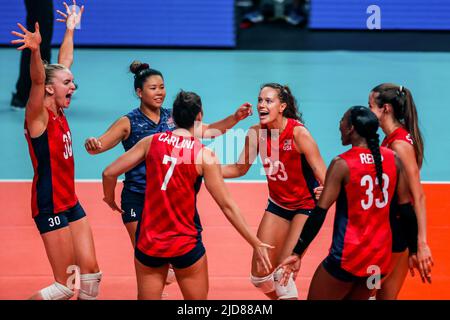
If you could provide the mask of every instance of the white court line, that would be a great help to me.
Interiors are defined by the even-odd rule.
[[[250,184],[251,183],[267,183],[267,181],[265,180],[241,180],[229,179],[225,179],[225,182],[230,183]],[[32,179],[0,179],[0,183],[9,183],[32,182]],[[99,183],[103,181],[100,179],[76,179],[74,180],[78,183]],[[450,184],[450,181],[421,181],[422,184]],[[123,182],[123,180],[118,180],[118,182]]]

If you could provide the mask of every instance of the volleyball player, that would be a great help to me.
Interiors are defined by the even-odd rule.
[[[308,246],[317,234],[323,223],[327,210],[336,200],[336,210],[332,244],[328,255],[318,267],[311,282],[308,299],[368,299],[376,287],[380,285],[380,280],[388,274],[391,260],[392,236],[390,225],[390,207],[396,192],[400,203],[408,199],[406,176],[403,171],[401,162],[394,152],[384,147],[379,148],[379,140],[377,132],[379,126],[377,117],[367,107],[355,106],[346,112],[340,122],[341,141],[343,145],[352,145],[351,149],[335,158],[328,169],[324,188],[317,205],[307,221],[292,254],[281,265],[285,270],[282,281],[285,285],[292,271],[295,279],[299,270],[301,258]],[[401,215],[411,215],[410,204],[403,203]]]
[[[200,97],[194,93],[181,91],[177,96],[173,105],[173,117],[178,129],[155,134],[143,139],[103,171],[104,201],[114,210],[121,211],[115,201],[114,192],[118,176],[144,161],[146,166],[146,185],[144,207],[136,234],[135,261],[139,299],[160,299],[168,272],[169,264],[173,266],[178,283],[185,299],[207,299],[208,283],[207,261],[201,235],[202,228],[196,206],[196,197],[204,177],[206,187],[229,220],[237,230],[255,250],[256,266],[268,271],[271,267],[267,251],[270,246],[263,243],[252,234],[227,190],[221,175],[221,169],[218,160],[212,151],[202,145],[194,135],[194,122],[202,123],[203,111]]]
[[[233,178],[245,175],[259,152],[264,167],[269,189],[269,195],[268,204],[259,226],[257,236],[264,242],[274,245],[275,249],[269,253],[272,265],[276,266],[292,252],[306,219],[315,207],[314,189],[320,184],[324,184],[326,168],[316,143],[309,132],[302,123],[302,118],[298,111],[295,99],[288,87],[275,83],[270,83],[262,85],[258,99],[258,110],[260,123],[250,128],[245,141],[245,147],[236,164],[222,166],[223,178]],[[257,270],[254,256],[251,273],[251,281],[254,285],[271,299],[293,300],[298,298],[298,293],[294,280],[290,278],[288,286],[284,287],[279,284],[281,273],[272,269],[268,272]]]
[[[32,189],[32,216],[41,235],[49,261],[51,265],[55,281],[52,285],[42,289],[30,298],[38,300],[66,300],[74,296],[74,291],[68,282],[68,267],[76,265],[80,268],[80,287],[78,299],[89,300],[96,299],[102,274],[97,264],[92,233],[85,213],[79,202],[75,192],[74,173],[74,163],[71,132],[64,111],[70,105],[72,96],[76,88],[70,68],[73,62],[73,40],[75,27],[80,21],[84,6],[78,14],[74,8],[71,11],[65,2],[66,14],[61,12],[67,27],[58,58],[58,64],[48,64],[41,61],[40,50],[41,36],[39,30],[39,23],[35,23],[35,32],[30,32],[20,24],[17,24],[23,33],[12,31],[14,35],[20,38],[11,42],[15,44],[23,44],[17,49],[22,50],[27,49],[31,50],[30,74],[32,83],[29,100],[26,105],[25,118],[25,133],[34,170]]]
[[[130,70],[134,75],[134,89],[140,100],[140,106],[119,119],[103,134],[99,138],[91,137],[86,140],[85,147],[90,154],[97,154],[107,151],[121,142],[126,152],[142,139],[153,134],[175,129],[175,124],[171,114],[172,110],[162,106],[166,95],[165,82],[161,72],[152,68],[146,63],[135,61],[130,66]],[[146,183],[146,176],[145,163],[143,162],[126,173],[121,196],[122,220],[129,234],[131,241],[134,245],[137,224],[143,208]],[[232,115],[222,120],[212,124],[203,124],[201,130],[203,138],[210,138],[224,133],[238,122],[251,114],[251,104],[245,103]]]
[[[407,236],[402,227],[402,222],[398,214],[399,208],[394,208],[397,212],[392,218],[391,225],[393,233],[393,258],[390,273],[383,282],[381,289],[377,291],[377,299],[389,300],[396,299],[407,275],[409,264],[407,256],[416,253],[422,281],[431,283],[431,269],[433,261],[430,249],[427,243],[426,222],[426,207],[425,196],[420,179],[420,169],[422,165],[424,156],[424,145],[419,127],[416,107],[410,90],[402,86],[388,83],[384,83],[375,87],[369,95],[369,107],[375,114],[380,122],[380,126],[386,136],[381,145],[395,151],[403,163],[411,198],[407,200],[413,202],[413,210],[417,216],[418,236],[416,243],[408,246]]]

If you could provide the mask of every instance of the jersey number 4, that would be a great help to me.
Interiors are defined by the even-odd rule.
[[[367,201],[363,199],[361,201],[361,205],[364,210],[368,210],[373,206],[374,200],[374,193],[373,195],[374,185],[379,185],[378,178],[375,179],[375,184],[373,179],[370,175],[366,175],[362,177],[360,185],[363,187],[367,186],[366,193],[367,197]],[[387,192],[389,185],[389,178],[387,174],[383,173],[382,177],[383,179],[383,186],[382,190],[383,194],[383,200],[375,199],[375,206],[380,209],[386,206],[388,202],[388,192]]]
[[[174,169],[176,164],[177,164],[177,158],[171,157],[167,155],[164,155],[163,162],[163,164],[168,164],[170,161],[170,166],[165,176],[164,181],[160,189],[165,191],[167,188],[167,186],[173,174]]]

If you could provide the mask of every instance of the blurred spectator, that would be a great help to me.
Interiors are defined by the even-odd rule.
[[[265,3],[269,3],[273,6],[279,4],[285,5],[289,2],[291,2],[289,9],[284,17],[287,23],[296,26],[301,24],[306,21],[306,4],[310,1],[304,0],[291,0],[293,1],[283,0],[242,0],[238,1],[238,5],[243,7],[247,7],[246,14],[245,12],[241,26],[243,28],[249,27],[253,24],[262,22],[265,18],[263,10],[263,6]]]
[[[39,22],[41,37],[42,35],[42,42],[40,47],[42,59],[50,63],[51,53],[51,41],[53,33],[53,23],[54,17],[52,0],[25,0],[25,4],[27,13],[26,22],[26,28],[32,32],[34,32],[34,28],[35,22]],[[30,64],[31,50],[23,50],[21,54],[20,72],[18,80],[16,84],[16,93],[12,94],[11,106],[15,108],[24,108],[28,99],[31,86],[30,71]]]

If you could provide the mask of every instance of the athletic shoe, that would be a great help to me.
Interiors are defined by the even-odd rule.
[[[245,15],[244,16],[244,20],[247,20],[253,23],[259,23],[263,21],[264,19],[264,17],[260,11],[255,11],[248,13]]]
[[[306,18],[295,11],[293,11],[295,10],[291,11],[289,15],[285,18],[287,23],[291,24],[292,25],[296,26],[302,23],[305,19]]]

